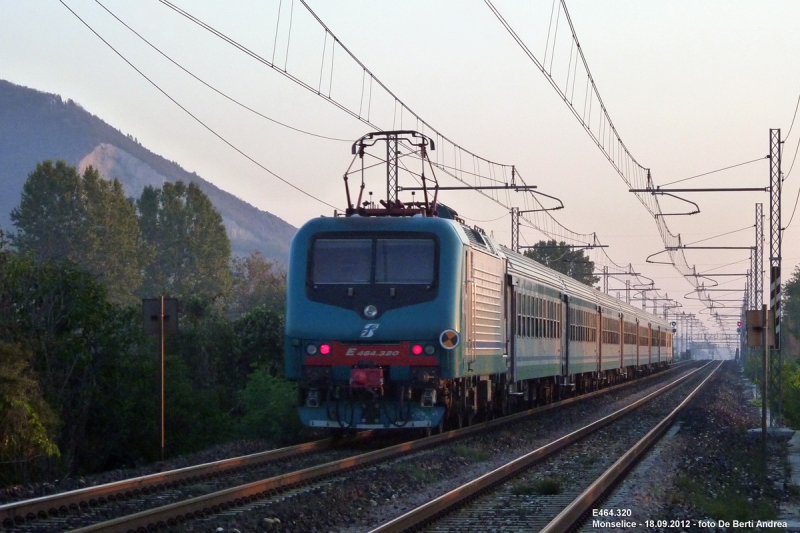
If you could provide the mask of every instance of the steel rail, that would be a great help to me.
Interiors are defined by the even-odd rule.
[[[370,464],[430,447],[450,439],[458,439],[496,427],[512,423],[520,419],[610,392],[659,377],[663,374],[659,372],[652,375],[580,396],[564,400],[493,420],[374,451],[235,487],[111,520],[76,529],[72,533],[122,533],[155,527],[165,527],[254,501],[298,485],[315,481]],[[696,369],[675,381],[680,381],[701,369]],[[668,370],[674,370],[683,365],[675,365]]]
[[[368,533],[400,533],[414,529],[472,498],[481,492],[512,477],[536,463],[564,448],[577,442],[592,433],[606,426],[662,394],[672,389],[711,364],[709,362],[629,405],[528,453],[449,492],[433,500],[373,529]]]
[[[306,453],[330,448],[336,442],[331,437],[315,441],[268,451],[177,469],[46,496],[0,505],[0,524],[15,523],[49,516],[55,516],[59,513],[89,505],[94,506],[108,499],[121,499],[132,496],[146,488],[161,487],[181,481],[207,477],[225,471],[292,457]]]
[[[650,447],[658,441],[672,423],[679,413],[706,384],[714,375],[721,366],[721,361],[714,370],[666,417],[624,454],[558,515],[542,529],[539,533],[554,533],[568,531],[580,524],[588,511],[597,503],[606,496],[608,491],[616,485],[627,473],[630,467],[641,459]]]
[[[288,458],[305,453],[329,448],[335,442],[329,438],[317,441],[215,462],[202,464],[81,489],[0,505],[0,524],[22,523],[27,520],[42,519],[75,509],[102,504],[107,500],[129,498],[146,488],[161,487],[183,481],[206,477],[225,471],[261,463]],[[661,374],[657,373],[635,381],[628,382],[579,397],[569,399],[532,410],[518,413],[482,426],[473,426],[473,428],[488,427],[492,425],[510,422],[530,414],[534,411],[540,412],[599,394],[610,392],[616,389],[659,376]],[[686,362],[674,364],[668,371],[675,371]],[[361,432],[360,437],[368,436],[373,432]],[[465,435],[471,433],[470,428],[465,428]]]

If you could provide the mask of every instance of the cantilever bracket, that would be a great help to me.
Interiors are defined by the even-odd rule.
[[[661,192],[660,194],[672,197],[676,199],[690,204],[694,206],[695,210],[690,212],[676,213],[657,213],[655,216],[657,217],[690,215],[699,214],[700,210],[698,204],[694,202],[669,193]]]
[[[527,210],[523,210],[519,211],[520,214],[527,213],[546,211],[551,211],[563,209],[564,207],[562,200],[556,197],[543,193],[539,191],[530,190],[529,192],[543,196],[558,201],[560,205],[555,207],[549,208],[537,209]]]
[[[650,255],[646,258],[646,263],[655,264],[675,265],[673,264],[675,263],[671,262],[651,261],[651,258],[660,254],[665,253],[669,251],[668,249],[665,249]]]

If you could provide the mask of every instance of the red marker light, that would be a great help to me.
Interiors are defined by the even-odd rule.
[[[330,354],[331,350],[331,346],[328,344],[322,344],[319,349],[319,350],[322,355],[326,355]]]
[[[417,344],[412,346],[412,353],[415,355],[421,355],[423,351],[423,347],[420,345]]]
[[[737,323],[737,327],[741,327],[742,323],[743,322],[739,321]]]

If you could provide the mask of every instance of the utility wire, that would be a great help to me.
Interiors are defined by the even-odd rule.
[[[750,225],[750,226],[724,233],[711,237],[706,238],[688,243],[686,243],[687,246],[699,243],[718,238],[724,236],[743,231],[752,229],[754,225]]]
[[[545,77],[623,180],[630,188],[653,188],[650,170],[642,166],[633,156],[623,142],[613,123],[600,95],[579,42],[576,32],[564,0],[560,2],[572,34],[572,49],[576,50],[575,62],[577,66],[579,56],[586,79],[585,95],[582,114],[574,105],[569,85],[570,77],[568,72],[567,81],[563,89],[551,74],[551,70],[536,58],[530,49],[490,0],[484,0],[492,12],[523,51]],[[672,234],[666,223],[657,196],[635,193],[636,197],[654,218],[663,242],[666,248],[674,247],[680,244],[680,235]],[[693,278],[695,269],[690,267],[682,249],[676,248],[672,251],[668,251],[670,262],[696,289],[700,284]],[[711,298],[706,294],[704,304],[714,306]],[[577,78],[573,73],[572,80],[572,92],[573,96]],[[600,115],[593,121],[593,106],[595,116]],[[572,52],[570,58],[570,67],[573,57]],[[547,51],[550,44],[548,36]]]
[[[260,117],[279,125],[294,131],[315,137],[329,140],[345,142],[352,142],[352,139],[347,139],[339,138],[318,134],[291,126],[265,115],[258,111],[237,100],[208,83],[190,71],[160,49],[127,24],[102,3],[98,0],[95,0],[96,3],[121,24],[154,50],[187,74],[208,88],[235,104]]]
[[[510,214],[507,213],[497,218],[496,218],[485,220],[469,218],[469,217],[458,215],[460,216],[466,220],[468,220],[474,222],[479,222],[483,223],[488,222],[493,222],[501,219],[504,218]]]
[[[800,96],[798,96],[798,99],[793,117],[789,130],[784,140],[788,139],[791,133],[795,119],[797,115],[798,109],[800,106]]]
[[[172,102],[207,130],[231,148],[250,161],[279,180],[305,195],[325,205],[334,209],[339,208],[320,199],[288,181],[272,171],[254,159],[223,137],[195,115],[182,105],[151,79],[140,70],[130,61],[107,41],[62,0],[58,1],[97,37],[116,54],[154,87]]]
[[[686,178],[663,184],[660,186],[662,187],[686,181],[700,177],[745,165],[764,160],[769,158],[769,155],[764,157],[760,158],[726,167],[711,171],[700,174]]]
[[[791,173],[798,153],[798,150],[800,150],[800,139],[799,137],[798,142],[796,148],[789,171],[787,172],[782,181],[786,181]]]
[[[784,231],[789,228],[791,224],[795,214],[796,208],[797,210],[798,200],[800,200],[800,189],[799,187],[795,202],[790,219],[786,226],[781,230]]]

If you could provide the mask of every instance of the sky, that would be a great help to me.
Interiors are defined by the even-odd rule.
[[[278,67],[273,69],[206,31],[158,0],[34,0],[23,2],[0,0],[0,79],[69,98],[155,152],[295,226],[346,205],[342,176],[352,159],[350,144],[372,128],[329,102],[326,95],[352,109],[367,104],[363,71],[346,61],[342,44],[412,111],[453,142],[485,159],[515,166],[526,182],[563,201],[565,208],[552,213],[559,223],[577,233],[595,233],[608,248],[587,251],[598,266],[626,265],[654,280],[659,292],[683,303],[682,311],[695,313],[711,332],[720,331],[703,305],[691,298],[692,285],[670,266],[647,264],[646,257],[664,248],[656,224],[553,88],[482,0],[385,2],[306,0],[309,6],[339,40],[336,48],[299,0],[209,2],[176,0],[175,4]],[[627,149],[659,185],[767,156],[770,128],[780,128],[784,139],[783,225],[787,226],[800,186],[800,170],[789,172],[800,138],[800,124],[790,131],[800,91],[800,34],[796,30],[800,3],[789,1],[569,1],[565,4],[607,112]],[[670,228],[686,244],[728,233],[702,245],[753,246],[756,202],[769,214],[769,197],[763,192],[690,194],[702,211],[698,215],[665,217]],[[571,37],[562,11],[550,1],[495,0],[494,5],[559,84],[569,79]],[[504,244],[510,245],[511,223],[507,209],[472,192],[443,193],[440,199]],[[766,187],[770,179],[767,159],[681,183],[687,187]],[[686,259],[701,272],[745,273],[749,267],[748,250],[688,250]],[[800,261],[800,221],[792,221],[783,235],[783,279],[787,280]],[[273,120],[332,140],[292,130],[245,110],[197,81],[124,27],[109,11],[195,76]],[[742,295],[744,277],[719,277],[718,283],[732,292],[714,291],[724,314],[737,312]],[[372,121],[384,129],[400,126],[397,114],[382,108],[373,81]],[[531,244],[546,237],[534,228],[522,227],[521,244]],[[65,4],[140,71],[135,70],[86,27]],[[678,201],[660,198],[664,213],[686,209]],[[611,280],[609,293],[624,296],[624,281]],[[279,73],[282,68],[316,90],[308,90]],[[440,174],[440,185],[457,185],[454,179]],[[511,205],[524,205],[519,195],[507,195]],[[415,127],[406,113],[404,127]]]

